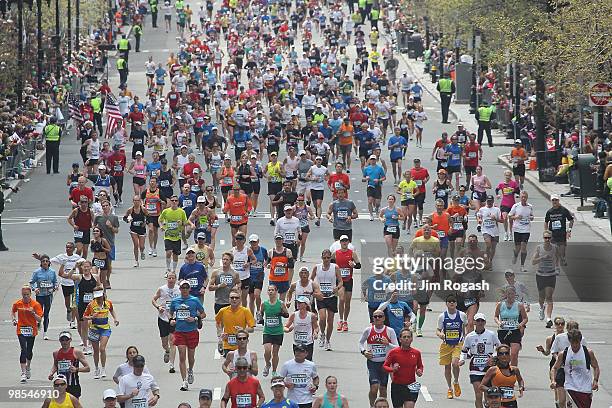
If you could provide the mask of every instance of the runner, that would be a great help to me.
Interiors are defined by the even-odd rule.
[[[364,167],[363,172],[362,182],[367,182],[367,188],[368,208],[370,215],[370,221],[374,220],[373,213],[379,213],[380,209],[380,202],[382,195],[382,184],[386,179],[385,172],[381,166],[377,164],[377,156],[371,155],[369,158],[369,162],[368,166]]]
[[[297,256],[298,252],[298,242],[300,241],[301,227],[299,219],[293,216],[294,214],[294,206],[287,204],[283,207],[284,216],[279,218],[277,221],[274,234],[283,236],[283,246],[291,251],[293,257]],[[293,274],[291,269],[290,277],[291,279]]]
[[[415,196],[415,204],[418,210],[418,219],[417,217],[417,213],[413,212],[415,222],[415,226],[418,227],[422,225],[423,217],[424,204],[426,196],[426,186],[430,179],[430,177],[427,169],[421,166],[421,159],[416,157],[413,161],[414,167],[410,171],[411,177],[415,182],[419,190],[418,195]]]
[[[190,248],[186,251],[185,259],[185,263],[181,266],[178,277],[179,280],[187,280],[190,285],[190,295],[199,299],[202,304],[204,303],[204,296],[206,289],[208,286],[208,275],[206,266],[196,260],[196,253],[194,249]]]
[[[414,216],[416,220],[415,207],[415,198],[419,195],[420,191],[415,180],[412,180],[412,175],[409,169],[403,173],[404,179],[400,181],[397,187],[396,193],[400,195],[401,201],[403,220],[402,229],[407,231],[407,234],[410,234],[410,230]]]
[[[551,243],[552,237],[552,233],[548,230],[544,230],[543,235],[544,243],[537,246],[532,261],[532,265],[537,265],[536,276],[536,281],[538,290],[540,311],[539,316],[540,320],[546,319],[546,328],[552,328],[553,324],[552,319],[554,289],[556,285],[556,278],[559,274],[560,262],[560,254],[557,245]]]
[[[215,319],[218,333],[222,333],[223,346],[222,355],[226,356],[229,351],[236,350],[238,347],[236,336],[238,330],[245,330],[250,333],[254,331],[255,322],[250,310],[240,304],[240,293],[234,289],[229,292],[230,305],[223,308],[216,314]]]
[[[11,315],[13,325],[16,326],[16,331],[21,350],[19,359],[21,367],[21,376],[20,381],[23,385],[31,376],[31,361],[33,357],[33,350],[35,339],[38,333],[38,328],[43,317],[43,310],[41,304],[31,298],[32,290],[30,284],[25,284],[21,289],[22,298],[14,302],[12,306]]]
[[[272,217],[270,221],[270,225],[274,226],[274,220],[281,215],[276,213],[277,217],[274,216],[275,212],[275,208],[272,202],[274,198],[282,189],[282,178],[285,174],[280,162],[278,162],[278,153],[274,150],[269,153],[270,161],[266,165],[263,171],[263,175],[268,181],[268,195],[270,202],[270,213]]]
[[[343,285],[343,282],[340,270],[336,264],[331,263],[332,254],[330,250],[324,249],[321,256],[322,263],[315,265],[312,270],[310,278],[319,285],[319,291],[315,293],[316,303],[319,316],[319,324],[322,334],[319,341],[319,347],[324,348],[328,351],[332,350],[330,342],[333,331],[334,316],[338,311],[338,294]],[[340,237],[340,241],[344,240],[347,241],[348,237],[344,235]]]
[[[307,171],[306,179],[309,180],[310,195],[315,208],[317,220],[315,224],[319,227],[322,210],[322,206],[325,184],[329,178],[330,175],[328,169],[322,165],[323,159],[320,155],[315,158],[315,164]]]
[[[303,258],[306,248],[306,243],[308,236],[310,232],[310,228],[309,221],[315,219],[315,214],[311,206],[305,204],[305,199],[304,195],[298,195],[298,197],[293,212],[299,221],[300,227],[300,234],[297,235],[301,237],[299,241],[299,261],[303,263]],[[320,226],[320,216],[315,223],[315,225]]]
[[[333,236],[334,240],[339,240],[341,236],[346,235],[350,243],[352,239],[352,220],[357,219],[358,215],[357,209],[353,201],[347,199],[347,190],[345,187],[337,186],[336,190],[338,198],[329,205],[327,215],[328,221],[333,223]]]
[[[520,202],[513,205],[508,215],[514,222],[512,230],[514,234],[514,240],[515,244],[513,260],[512,264],[516,264],[520,252],[521,264],[521,271],[526,273],[525,262],[527,255],[527,245],[530,235],[531,223],[534,219],[534,213],[533,206],[527,202],[528,196],[527,191],[523,190],[520,194]]]
[[[275,378],[279,360],[278,354],[283,342],[284,330],[282,323],[282,318],[289,318],[289,313],[283,300],[278,300],[278,289],[274,284],[270,284],[268,288],[268,293],[269,299],[263,303],[263,314],[264,322],[263,334],[264,356],[266,364],[263,371],[263,376],[266,377],[270,374],[270,368],[272,368],[272,376]]]
[[[190,295],[191,287],[188,280],[181,280],[178,284],[180,291],[180,296],[172,299],[170,303],[169,310],[170,317],[169,321],[171,326],[174,326],[173,341],[179,352],[179,367],[182,380],[181,391],[188,391],[189,384],[193,384],[194,380],[193,370],[195,362],[195,351],[199,343],[198,322],[204,319],[207,316],[199,299]],[[187,360],[189,365],[187,370]]]
[[[483,174],[483,169],[481,165],[477,165],[475,169],[475,174],[472,175],[470,182],[473,193],[472,197],[472,201],[475,211],[478,211],[481,206],[483,206],[486,201],[487,194],[486,190],[491,188],[491,183],[487,176]]]
[[[144,207],[148,214],[146,218],[148,230],[149,248],[148,254],[153,257],[157,257],[156,247],[157,247],[159,223],[159,216],[164,208],[166,207],[166,198],[157,187],[157,178],[152,177],[149,182],[149,187],[141,193],[137,192],[136,194],[140,194],[140,198],[144,201]]]
[[[290,315],[288,320],[283,330],[288,333],[294,332],[293,348],[295,352],[296,346],[301,346],[305,348],[306,352],[306,359],[312,362],[314,349],[314,342],[319,336],[319,327],[317,315],[309,310],[312,300],[305,295],[301,295],[296,297],[296,311]]]
[[[545,230],[552,232],[552,243],[557,246],[561,265],[567,266],[566,253],[567,240],[571,238],[572,229],[574,222],[574,216],[568,209],[560,204],[559,196],[555,195],[551,195],[552,207],[546,212],[545,219]]]
[[[243,357],[239,357],[235,364],[237,376],[229,381],[226,385],[225,390],[220,403],[220,408],[226,408],[229,401],[232,400],[232,407],[241,407],[250,408],[261,407],[265,401],[265,396],[260,383],[254,376],[248,375],[249,365],[247,359]]]
[[[519,184],[521,191],[523,188],[525,176],[525,162],[528,158],[526,150],[522,146],[522,142],[519,138],[515,140],[514,148],[511,150],[510,157],[513,167],[512,172],[515,177],[515,181]]]
[[[467,226],[468,218],[467,211],[464,207],[460,205],[460,199],[458,195],[454,194],[451,199],[451,203],[447,209],[451,221],[448,239],[449,241],[450,257],[454,258],[456,246],[460,252],[463,248]]]
[[[285,379],[285,385],[288,389],[288,398],[295,402],[301,407],[305,407],[312,406],[314,399],[314,395],[319,387],[319,379],[316,365],[311,361],[306,359],[307,351],[303,345],[299,344],[294,346],[294,359],[286,361],[282,366],[278,374]]]
[[[234,184],[231,188],[233,194],[225,199],[225,203],[223,207],[223,211],[226,215],[226,220],[229,220],[231,229],[232,241],[232,246],[237,245],[236,238],[239,231],[243,237],[247,234],[248,215],[252,210],[252,205],[247,195],[241,192],[240,186],[238,184]]]
[[[145,249],[146,227],[146,218],[148,214],[147,210],[142,205],[142,199],[138,196],[133,196],[133,206],[129,208],[123,218],[123,221],[130,224],[130,235],[132,240],[135,263],[134,261],[134,267],[139,267],[139,259],[145,260]]]
[[[445,260],[449,244],[449,236],[451,229],[452,219],[449,213],[445,210],[446,204],[442,198],[437,198],[435,203],[436,211],[431,214],[432,230],[436,231],[440,247],[440,258]],[[445,279],[446,272],[443,264],[438,267],[441,279]]]
[[[231,252],[226,252],[222,254],[221,261],[221,270],[217,269],[212,272],[208,289],[215,292],[215,299],[214,308],[215,314],[224,307],[230,305],[229,294],[232,289],[240,290],[240,276],[233,270],[232,263],[234,258]]]
[[[519,369],[510,363],[510,346],[503,344],[496,348],[496,361],[495,366],[489,368],[482,379],[480,387],[481,391],[486,392],[489,387],[498,387],[501,392],[501,406],[507,408],[514,408],[518,407],[515,390],[515,386],[518,382],[518,396],[522,397],[525,389],[524,382]]]
[[[239,358],[243,358],[246,359],[249,365],[248,371],[250,375],[257,376],[258,372],[258,358],[256,352],[248,349],[249,337],[249,333],[244,330],[239,330],[236,334],[236,339],[239,347],[235,350],[228,352],[221,367],[223,372],[224,372],[228,375],[230,379],[235,378],[237,374],[236,363]]]
[[[391,194],[387,196],[387,206],[379,211],[378,218],[384,223],[383,234],[387,248],[387,252],[389,257],[395,256],[400,235],[399,226],[400,221],[404,219],[405,216],[403,212],[395,207],[396,197]]]
[[[82,351],[78,350],[71,346],[72,337],[69,331],[64,331],[59,334],[60,349],[53,352],[53,363],[49,377],[51,381],[56,374],[65,377],[67,386],[66,391],[78,399],[81,395],[81,386],[79,380],[79,372],[89,372],[90,368]]]
[[[482,272],[488,264],[487,254],[479,248],[478,237],[474,234],[468,235],[468,244],[467,248],[462,248],[458,255],[459,259],[463,259],[464,265],[462,266],[457,265],[455,269],[456,273],[452,280],[456,283],[472,285],[475,287],[483,282]],[[465,313],[468,319],[467,326],[467,331],[470,332],[474,330],[474,317],[478,312],[480,305],[480,299],[485,297],[485,292],[481,290],[458,290],[456,296],[458,301],[457,305],[457,309]]]
[[[285,302],[286,297],[294,271],[295,259],[293,255],[293,250],[287,248],[283,243],[286,235],[278,233],[275,236],[275,247],[268,250],[268,257],[270,260],[270,271],[268,277],[269,283],[275,285],[280,295],[280,299]],[[299,230],[299,222],[297,227]],[[281,221],[284,217],[278,220]],[[277,224],[276,229],[279,228]]]
[[[259,324],[263,324],[262,315],[262,307],[261,294],[265,277],[265,269],[269,266],[270,260],[268,250],[259,244],[259,236],[255,234],[251,234],[249,237],[250,248],[253,253],[255,260],[250,266],[249,270],[250,274],[249,297],[249,308],[251,312],[256,318],[256,322]]]
[[[326,392],[321,396],[315,398],[312,405],[313,408],[348,408],[349,404],[347,398],[337,392],[337,385],[338,379],[334,376],[328,376],[325,381]]]
[[[170,208],[165,208],[159,216],[158,222],[161,228],[164,232],[164,242],[166,254],[166,272],[176,272],[178,261],[178,257],[181,253],[181,238],[186,228],[195,228],[194,224],[187,219],[187,215],[183,209],[178,207],[179,197],[174,195],[170,197]]]
[[[467,358],[469,358],[469,370],[470,382],[473,387],[475,395],[475,404],[476,408],[483,408],[483,391],[480,386],[483,378],[489,367],[493,366],[493,357],[497,349],[501,344],[496,334],[485,328],[486,324],[486,316],[482,313],[478,313],[474,316],[475,326],[474,330],[468,333],[465,338],[459,362],[460,367],[464,365]]]
[[[491,194],[487,196],[486,206],[480,208],[476,215],[478,224],[477,228],[478,232],[482,232],[485,243],[488,260],[487,270],[491,270],[496,251],[496,247],[499,241],[499,231],[498,224],[504,220],[500,208],[494,206],[494,198]]]
[[[257,261],[251,248],[245,245],[246,235],[242,232],[238,232],[233,236],[236,243],[232,250],[233,259],[232,264],[233,269],[238,273],[241,283],[241,297],[243,306],[247,306],[247,299],[252,282],[250,278],[250,265]]]
[[[400,333],[400,346],[389,351],[383,365],[384,370],[391,374],[391,394],[392,404],[394,408],[414,408],[419,395],[421,384],[416,381],[416,377],[422,377],[424,368],[421,357],[421,352],[417,349],[411,347],[413,336],[411,329],[403,329]]]
[[[453,187],[445,169],[439,169],[437,172],[438,178],[434,182],[432,189],[432,194],[434,194],[437,200],[439,199],[443,201],[444,207],[445,209],[448,205],[448,200],[453,190]]]
[[[452,183],[453,174],[455,174],[455,189],[459,190],[459,179],[461,176],[461,165],[463,153],[463,148],[458,143],[458,138],[456,135],[452,135],[450,139],[451,143],[446,145],[444,148],[444,152],[446,157],[446,170],[448,173],[449,181]]]
[[[174,338],[173,334],[176,327],[170,324],[171,315],[170,312],[170,305],[173,299],[181,295],[180,289],[176,285],[177,275],[172,272],[168,274],[166,284],[158,288],[151,302],[153,306],[158,312],[158,327],[160,335],[162,347],[164,350],[164,355],[163,357],[164,363],[170,363],[169,372],[174,374],[174,366],[176,350],[174,343]]]
[[[86,259],[88,255],[88,250],[91,240],[91,229],[93,226],[93,214],[89,206],[89,199],[85,196],[81,196],[78,201],[78,206],[72,210],[68,218],[68,223],[74,228],[74,242],[76,245],[76,253]]]
[[[418,288],[415,297],[419,305],[419,315],[416,332],[417,337],[422,337],[422,329],[425,319],[428,304],[429,304],[432,292],[421,287],[421,282],[439,279],[436,269],[427,262],[427,258],[438,257],[440,254],[440,246],[439,239],[433,236],[431,226],[427,224],[422,228],[422,236],[416,236],[413,240],[410,247],[409,252],[416,259],[423,259],[423,263],[416,271],[415,275],[417,287]],[[433,277],[430,272],[433,272]]]
[[[558,336],[563,334],[565,330],[565,320],[561,317],[555,317],[554,322],[554,331],[552,335],[546,337],[545,346],[539,345],[535,348],[545,356],[552,356],[549,364],[550,370],[555,364],[558,353],[553,353],[551,349],[554,341]],[[560,406],[567,407],[566,402],[567,396],[561,380],[553,390],[556,406]],[[550,378],[551,382],[555,382],[555,378],[551,373]]]
[[[457,310],[457,299],[455,295],[447,295],[446,300],[447,310],[440,314],[437,327],[436,334],[442,341],[439,352],[439,363],[444,366],[444,373],[448,388],[447,395],[447,399],[452,399],[461,396],[461,388],[459,384],[460,365],[459,360],[464,338],[467,333],[467,315],[463,312]],[[451,389],[451,370],[454,381]]]
[[[109,315],[112,316],[115,326],[119,325],[112,302],[106,298],[103,286],[99,285],[94,288],[93,295],[93,299],[87,306],[83,314],[83,319],[89,322],[89,327],[88,338],[93,348],[93,356],[95,368],[94,373],[94,379],[105,378],[106,374],[105,368],[106,362],[106,349],[111,333],[111,327],[109,321]],[[101,367],[98,366],[101,362]]]
[[[511,352],[511,361],[514,365],[518,365],[518,356],[522,346],[522,339],[528,320],[527,314],[524,305],[516,301],[516,293],[514,287],[510,286],[505,288],[505,295],[503,299],[497,303],[495,311],[495,323],[499,326],[498,333],[498,337],[502,344],[506,344]]]
[[[411,305],[399,300],[399,291],[395,288],[388,287],[387,291],[390,292],[390,299],[384,302],[378,307],[377,311],[383,311],[385,314],[385,324],[392,328],[397,337],[403,328],[411,328],[412,324],[416,321],[416,317],[412,309]]]
[[[42,408],[81,408],[82,406],[79,401],[77,396],[73,395],[69,392],[66,391],[68,387],[66,377],[61,374],[52,379],[53,386],[52,390],[57,391],[57,397],[46,398],[43,403]]]
[[[507,216],[508,214],[516,202],[514,197],[520,193],[520,187],[518,183],[512,179],[512,173],[509,169],[504,172],[504,181],[499,183],[495,190],[496,191],[497,199],[500,199],[500,209],[503,217],[505,234],[504,239],[506,241],[514,239],[509,232],[513,230],[513,219]]]
[[[328,181],[328,186],[332,192],[333,200],[338,200],[337,189],[343,186],[347,192],[350,190],[350,180],[348,174],[343,172],[343,164],[339,162],[336,162],[335,167],[335,172],[330,174]]]
[[[394,185],[398,185],[400,178],[402,174],[402,160],[405,155],[406,149],[408,144],[406,138],[401,135],[401,130],[398,126],[394,130],[394,135],[389,138],[388,144],[388,148],[391,152],[390,153],[390,158],[392,165],[393,174],[394,178]]]
[[[352,299],[353,285],[353,269],[361,269],[361,264],[358,256],[354,249],[350,249],[348,237],[344,236],[339,239],[341,248],[332,253],[331,263],[336,264],[339,270],[342,281],[342,287],[338,290],[339,298],[339,304],[338,308],[339,314],[339,321],[337,327],[337,331],[348,331],[348,317],[350,313],[350,303]]]
[[[471,132],[469,136],[469,140],[463,147],[463,158],[464,170],[466,175],[467,187],[469,187],[472,175],[476,173],[476,168],[479,164],[483,157],[483,151],[481,146],[476,141],[476,134]]]
[[[263,404],[261,408],[299,408],[299,405],[285,396],[285,383],[283,377],[273,377],[271,380],[271,388],[273,395],[273,399]]]
[[[44,341],[49,339],[47,332],[49,325],[49,316],[53,298],[53,294],[59,287],[55,270],[51,268],[51,264],[49,256],[45,254],[40,256],[40,267],[34,271],[30,280],[30,287],[35,293],[37,302],[42,306],[43,312],[43,319]]]
[[[138,355],[133,358],[133,372],[122,376],[119,381],[117,396],[117,401],[124,403],[126,408],[134,408],[150,406],[155,406],[160,398],[159,387],[153,376],[149,373],[144,372],[145,366],[145,359],[142,355]]]

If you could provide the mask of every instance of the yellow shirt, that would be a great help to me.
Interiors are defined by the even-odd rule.
[[[418,187],[415,181],[410,179],[410,183],[404,179],[399,183],[398,188],[398,189],[401,193],[401,200],[403,201],[407,200],[414,199],[414,194],[416,190],[417,192]]]
[[[422,236],[413,239],[411,246],[411,251],[413,254],[415,250],[423,251],[426,255],[431,256],[436,256],[440,254],[440,242],[438,238],[432,236],[428,239]]]
[[[238,348],[236,337],[236,333],[237,331],[236,326],[246,329],[248,327],[254,327],[255,325],[254,317],[248,308],[240,306],[236,311],[232,311],[231,306],[226,306],[219,311],[215,317],[216,324],[223,324],[223,334],[228,336],[224,336],[223,345],[224,349],[229,350],[234,350]]]

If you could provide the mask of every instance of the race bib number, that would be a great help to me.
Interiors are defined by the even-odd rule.
[[[251,401],[252,396],[249,394],[240,394],[236,396],[236,403],[238,407],[244,408],[248,408],[252,407],[252,399]]]
[[[438,197],[445,197],[447,195],[447,191],[445,190],[437,190],[436,195]]]
[[[510,387],[503,387],[503,386],[499,388],[502,392],[502,398],[505,399],[510,399],[514,398],[514,389]]]
[[[274,270],[274,276],[284,276],[286,271],[286,270],[284,266],[276,266]]]
[[[347,219],[348,217],[348,211],[346,210],[338,210],[337,214],[337,218],[340,219]]]
[[[477,303],[475,298],[466,298],[464,301],[464,303],[465,307],[469,307]]]
[[[450,330],[445,332],[445,339],[448,340],[454,340],[459,338],[460,336],[459,331],[455,330]]]
[[[139,170],[136,170],[135,174],[138,176],[143,176],[145,174],[145,170],[143,169]]]
[[[170,310],[171,300],[166,300],[165,303],[165,308],[167,311]]]
[[[556,221],[552,221],[551,226],[553,230],[558,230],[562,228],[562,226],[561,221],[557,220]]]
[[[41,288],[48,289],[53,287],[51,286],[53,286],[51,281],[48,281],[44,280],[46,281],[40,281],[39,283],[39,287]]]
[[[191,288],[193,288],[197,287],[199,283],[197,278],[190,278],[188,281]]]
[[[243,216],[241,215],[232,215],[231,217],[231,221],[234,222],[241,222],[243,220]]]
[[[268,327],[278,327],[280,324],[280,318],[277,316],[269,316],[271,317],[266,317],[265,321],[265,325]]]
[[[525,225],[526,226],[530,224],[530,220],[529,217],[523,217],[519,220],[519,224],[521,225]]]
[[[477,157],[477,153],[475,152],[468,152],[468,158],[469,158],[473,159]]]
[[[423,180],[415,180],[416,183],[419,187],[423,185]]]
[[[279,183],[281,182],[281,178],[277,176],[272,176],[270,180],[271,183]]]
[[[77,231],[79,230],[75,231],[74,232],[74,238],[83,238],[84,234],[84,232],[82,231]]]
[[[298,374],[294,374],[290,375],[291,381],[296,387],[304,387],[308,384],[309,380],[309,377],[305,374],[302,373]]]
[[[157,211],[157,205],[153,203],[147,203],[146,207],[147,211],[153,213]]]
[[[187,208],[192,206],[193,205],[192,200],[183,200],[183,208]]]
[[[240,148],[244,148],[245,146],[245,142],[237,142],[236,145],[236,147]]]
[[[160,186],[163,187],[169,187],[170,185],[170,184],[169,180],[161,180],[160,182]]]
[[[446,233],[443,231],[437,231],[438,235],[439,238],[443,238],[446,237]]]
[[[104,259],[100,259],[94,258],[93,261],[94,266],[95,266],[99,268],[104,268],[106,264]]]
[[[100,340],[100,335],[98,331],[94,329],[90,329],[88,333],[88,338],[90,341],[97,342]]]
[[[131,404],[133,408],[148,408],[148,403],[146,398],[132,398],[131,400]]]
[[[307,226],[308,226],[308,221],[305,217],[304,219],[300,219],[299,221],[300,223],[300,227],[303,228]]]
[[[451,158],[453,161],[457,161],[460,160],[460,155],[458,154],[453,154],[452,153]]]
[[[351,273],[351,269],[349,268],[340,268],[340,274],[342,278],[346,278],[350,277]]]
[[[227,343],[232,346],[233,346],[237,345],[237,341],[236,336],[235,334],[231,334],[227,336]]]
[[[113,168],[113,169],[115,172],[119,172],[123,171],[123,167],[120,165],[115,165]]]
[[[221,284],[232,285],[233,281],[233,277],[229,275],[221,275],[220,278],[220,282]]]
[[[414,393],[418,393],[420,391],[421,385],[419,382],[415,382],[406,386],[410,392]]]
[[[70,367],[71,365],[71,361],[69,360],[59,360],[57,363],[57,365],[58,371],[64,373],[69,372]]]
[[[191,312],[187,309],[181,309],[176,311],[176,318],[179,320],[185,320],[191,316],[190,313]]]
[[[232,184],[232,178],[230,177],[224,177],[223,179],[223,183],[227,185]]]
[[[296,238],[296,236],[295,232],[287,232],[285,233],[285,237],[284,239],[285,243],[291,243],[295,242]]]
[[[487,356],[474,356],[472,359],[472,365],[482,371],[487,365],[487,364],[489,357]]]
[[[321,292],[326,295],[330,295],[333,292],[332,287],[332,283],[324,282],[323,281],[320,285]]]
[[[396,233],[398,231],[397,226],[387,226],[387,232],[392,233]]]
[[[458,231],[464,230],[463,229],[463,224],[460,222],[457,222],[453,223],[453,230]]]
[[[513,330],[517,328],[518,326],[518,320],[516,319],[502,319],[501,322],[501,328],[507,330]]]
[[[168,222],[166,225],[166,229],[171,230],[178,229],[178,224],[180,223],[172,221],[174,222]]]
[[[306,332],[296,331],[294,334],[294,339],[296,343],[301,344],[306,343],[308,340],[308,333]]]
[[[29,326],[21,326],[20,329],[20,333],[22,336],[29,337],[33,336],[33,328]]]
[[[382,344],[372,344],[371,347],[371,351],[374,358],[381,358],[386,356],[387,350],[387,346]]]
[[[386,300],[386,293],[384,292],[375,292],[373,296],[374,301],[381,301],[381,302]]]
[[[83,298],[83,302],[86,303],[90,303],[93,299],[93,293],[84,293]]]
[[[496,220],[488,218],[486,219],[484,219],[484,226],[487,228],[491,228],[495,227],[496,224]]]

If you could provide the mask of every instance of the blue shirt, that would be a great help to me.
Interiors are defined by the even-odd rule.
[[[368,307],[374,309],[378,308],[386,299],[387,297],[386,289],[391,280],[388,276],[384,275],[380,275],[380,280],[379,275],[375,275],[369,277],[363,284],[367,289],[367,297]]]
[[[375,140],[373,133],[367,130],[363,131],[363,130],[355,133],[355,137],[359,142],[359,149],[372,149],[373,143]]]
[[[378,165],[373,166],[369,165],[363,168],[363,177],[369,177],[368,182],[367,180],[368,187],[376,187],[382,184],[380,178],[385,177],[385,173],[382,167]],[[376,182],[373,180],[375,179],[379,180]]]
[[[246,146],[246,142],[251,140],[252,139],[251,135],[249,131],[244,131],[240,130],[242,131],[235,131],[234,134],[234,141],[237,148],[244,149]]]
[[[250,277],[252,281],[261,282],[263,281],[265,276],[263,267],[264,263],[269,260],[268,252],[265,247],[259,246],[259,251],[253,251],[256,261],[250,265]]]
[[[207,274],[206,269],[202,263],[196,262],[192,264],[186,263],[181,266],[179,273],[178,280],[185,280],[189,281],[190,285],[190,294],[193,296],[201,296],[200,291],[203,286],[204,282],[207,278]]]
[[[202,132],[202,139],[203,143],[207,143],[209,141],[212,134],[212,128],[215,127],[212,123],[210,123],[207,125],[205,124],[201,126]]]
[[[401,159],[403,156],[403,148],[407,146],[407,140],[402,136],[392,136],[388,142],[388,148],[391,150],[390,155],[390,159],[393,160]],[[393,145],[398,144],[399,142],[399,146],[391,147]]]
[[[158,176],[162,166],[160,161],[157,162],[151,162],[147,164],[146,169],[150,177],[156,176],[157,177]]]
[[[318,131],[324,135],[326,141],[329,141],[332,135],[333,129],[331,126],[327,127],[321,125],[320,127],[319,125]]]
[[[461,147],[457,144],[452,144],[452,143],[445,146],[445,152],[449,153],[450,155],[447,159],[447,165],[450,167],[456,167],[461,165],[461,151],[462,151]]]
[[[166,70],[162,68],[157,68],[155,71],[156,78],[157,84],[164,84],[165,82],[164,78],[166,73]]]
[[[196,317],[198,313],[204,311],[202,304],[196,297],[190,295],[187,298],[181,297],[174,298],[171,302],[170,307],[170,314],[175,314],[176,321],[175,332],[191,332],[197,330],[197,319],[190,323],[185,319],[189,316],[192,317]]]
[[[396,335],[398,335],[404,327],[404,320],[412,314],[412,310],[410,306],[405,302],[399,300],[395,303],[389,303],[385,309],[385,313],[389,322],[389,326],[395,331]]]
[[[293,401],[287,398],[288,399],[285,399],[280,402],[274,402],[274,400],[267,402],[262,405],[262,408],[299,408],[299,405]]]
[[[34,271],[32,277],[30,281],[30,286],[33,290],[35,289],[39,289],[39,293],[38,296],[47,296],[52,294],[53,290],[57,285],[57,280],[56,271],[51,268],[47,269],[43,269],[42,267]]]
[[[190,216],[192,212],[195,208],[197,199],[198,196],[194,193],[190,192],[186,195],[185,196],[182,192],[179,196],[179,207],[183,208],[188,218]]]
[[[339,118],[337,119],[330,119],[329,122],[330,127],[332,128],[333,134],[336,134],[338,131],[343,122],[343,120]]]
[[[423,89],[420,85],[416,84],[415,84],[410,88],[411,92],[414,96],[415,97],[419,97],[419,99],[422,95]]]

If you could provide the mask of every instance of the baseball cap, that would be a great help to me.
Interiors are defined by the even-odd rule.
[[[372,154],[372,155],[369,156],[369,160],[374,159],[376,160],[377,158],[377,156]]]
[[[139,121],[135,121],[134,124],[134,125],[138,126],[143,124]]]
[[[191,252],[191,253],[195,253],[195,250],[193,248],[189,248],[188,250],[187,248],[186,254],[187,254]]]
[[[72,166],[74,168],[79,167],[79,163],[73,163]]]
[[[505,271],[505,276],[514,276],[515,274],[513,270],[509,269]]]
[[[341,237],[340,235],[339,241],[343,241],[347,240],[348,242],[349,238],[347,235],[342,235]]]
[[[293,209],[293,206],[290,204],[285,204],[283,208],[284,210]]]
[[[285,386],[284,381],[282,378],[276,378],[271,381],[271,387],[280,386]]]
[[[103,400],[112,399],[116,399],[117,397],[116,391],[112,389],[106,389],[103,393]]]
[[[204,196],[199,196],[197,199],[197,203],[205,203],[206,201]]]
[[[516,144],[522,144],[522,141],[519,139],[517,139],[513,142]]]
[[[282,239],[284,238],[282,234],[276,234],[275,237],[275,239]]]
[[[190,287],[189,281],[182,279],[184,280],[179,281],[179,288],[185,284],[189,285]]]
[[[66,331],[61,331],[58,337],[58,339],[67,338],[71,340],[72,338],[72,336],[70,332]]]
[[[486,201],[494,201],[494,196],[492,195],[488,195],[486,199],[488,200]]]
[[[416,158],[412,161],[416,163],[417,162],[421,162],[421,159],[420,158]]]
[[[209,389],[201,389],[199,392],[199,399],[207,399],[212,400],[212,391]]]
[[[309,297],[301,295],[296,298],[296,301],[299,303],[310,303]]]
[[[277,153],[274,151],[273,150],[270,154],[270,156],[277,156]]]
[[[306,151],[304,150],[300,150],[298,154],[298,155],[302,156],[300,155],[306,154]]]
[[[307,352],[306,348],[301,344],[297,344],[299,345],[294,345],[293,349],[294,353],[299,351],[300,352]]]
[[[102,290],[95,290],[93,293],[93,297],[95,298],[102,297],[104,295],[104,291]]]
[[[457,125],[457,127],[463,127],[464,126],[463,122],[459,122]]]
[[[191,171],[194,173],[199,173],[200,172],[199,168],[195,168]]]
[[[558,200],[560,199],[559,195],[555,194],[554,194],[550,196],[551,201],[554,200]]]
[[[184,148],[188,148],[188,146],[184,144],[179,148],[183,149]]]
[[[101,163],[98,167],[99,170],[106,170],[106,166],[102,164]]]
[[[135,155],[137,156],[141,156],[144,154],[140,151],[136,151]]]
[[[199,239],[206,239],[206,233],[202,232],[201,232],[199,233],[198,233],[196,238]]]
[[[474,316],[474,321],[481,320],[486,321],[486,317],[484,313],[476,313]]]
[[[54,383],[59,380],[67,384],[67,380],[65,375],[61,374],[57,374],[53,380],[53,384]]]
[[[142,355],[138,355],[133,358],[132,363],[135,366],[144,366],[145,364],[145,359]]]
[[[255,234],[251,234],[248,238],[249,242],[255,242],[259,241],[259,236]]]

